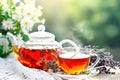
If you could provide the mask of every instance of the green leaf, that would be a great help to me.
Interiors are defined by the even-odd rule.
[[[9,54],[13,51],[11,50],[9,51],[4,53],[0,55],[0,57],[5,58],[8,56],[9,56]]]
[[[7,37],[7,39],[9,43],[9,45],[7,46],[12,47],[12,43],[9,37]]]
[[[29,40],[29,39],[28,35],[24,34],[23,37],[23,39],[25,42]]]
[[[4,18],[7,20],[9,17],[10,19],[10,16],[8,12],[5,12],[5,14]]]
[[[3,52],[3,45],[0,45],[0,57]]]
[[[0,11],[2,8],[3,4],[0,3]]]

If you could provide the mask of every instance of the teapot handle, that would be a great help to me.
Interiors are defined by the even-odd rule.
[[[61,47],[63,44],[67,43],[71,44],[75,49],[77,53],[79,50],[78,46],[74,43],[76,42],[72,42],[74,41],[67,39],[65,39],[61,41],[60,42]]]
[[[7,34],[12,42],[12,44],[17,44],[17,42],[16,38],[12,33],[8,32]]]

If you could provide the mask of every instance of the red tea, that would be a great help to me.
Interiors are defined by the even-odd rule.
[[[55,58],[55,56],[57,53],[56,49],[32,49],[20,48],[19,51],[18,60],[25,66],[32,68],[37,68],[42,69],[45,65],[47,61],[54,60]]]
[[[89,55],[82,54],[78,54],[74,56],[71,57],[69,53],[64,53],[66,54],[60,54],[58,58],[58,63],[60,67],[61,65],[61,67],[65,73],[70,74],[79,74],[83,72],[88,66],[89,65],[90,57]]]

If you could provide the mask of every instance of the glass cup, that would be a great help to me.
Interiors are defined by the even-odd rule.
[[[79,47],[73,42],[71,41],[64,41],[60,43],[63,44],[67,42],[68,42],[74,46],[72,47],[64,47],[62,51],[59,51],[59,53],[57,57],[58,64],[61,68],[66,74],[79,74],[83,73],[86,69],[93,69],[96,64],[98,63],[99,59],[100,58],[96,55],[95,55],[97,58],[94,64],[90,66],[89,66],[91,55],[91,54],[80,51]]]
[[[61,67],[65,73],[70,74],[79,74],[85,71],[89,64],[90,60],[90,55],[84,54],[73,52],[64,52],[61,54],[59,54],[58,59],[59,66],[61,66]]]

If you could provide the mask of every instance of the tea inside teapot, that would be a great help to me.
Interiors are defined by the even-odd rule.
[[[47,62],[55,59],[55,55],[57,54],[57,50],[55,49],[32,49],[20,48],[19,51],[19,55],[18,59],[23,65],[31,68],[35,68],[44,69],[45,66]]]

